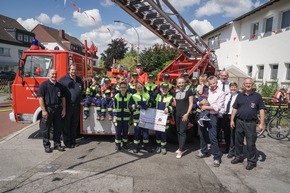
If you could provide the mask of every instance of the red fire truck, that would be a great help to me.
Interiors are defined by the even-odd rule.
[[[38,99],[37,95],[40,84],[46,80],[48,75],[49,69],[53,68],[57,70],[58,74],[57,80],[68,73],[68,68],[70,64],[74,63],[77,67],[77,75],[83,78],[86,86],[88,79],[93,74],[92,70],[92,62],[88,61],[91,60],[88,56],[87,49],[85,51],[85,56],[77,53],[58,49],[52,50],[44,50],[39,48],[37,41],[34,41],[30,49],[25,51],[24,52],[20,60],[19,69],[14,80],[12,87],[12,104],[13,112],[11,112],[9,116],[11,121],[22,122],[35,122],[40,119],[41,115],[41,110]],[[88,63],[91,67],[88,71]],[[85,47],[86,49],[86,40],[85,42]]]

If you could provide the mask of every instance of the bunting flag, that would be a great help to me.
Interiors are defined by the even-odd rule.
[[[90,15],[91,18],[95,21],[96,21],[94,17]]]
[[[222,43],[221,42],[221,39],[218,39],[218,44]]]
[[[64,0],[64,7],[66,4],[66,0]]]
[[[272,30],[272,32],[276,34],[277,32],[277,30]]]
[[[98,49],[92,41],[91,47],[90,45],[89,51],[92,55],[93,54],[99,51],[98,50]]]
[[[80,13],[81,12],[81,8],[78,8],[77,11],[78,12]]]
[[[232,38],[235,40],[233,41],[235,41],[237,37]]]
[[[255,34],[251,34],[251,37],[252,39],[255,38]]]
[[[262,33],[260,34],[262,38],[263,38],[263,37],[265,33]]]
[[[74,3],[70,4],[74,7],[77,5]]]

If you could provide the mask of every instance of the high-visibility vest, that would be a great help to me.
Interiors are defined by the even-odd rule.
[[[130,93],[126,93],[124,96],[120,93],[117,93],[114,98],[113,109],[114,115],[116,116],[116,120],[122,121],[120,120],[128,121],[130,120],[131,112],[130,113],[129,103],[131,99],[132,95]]]
[[[140,110],[135,108],[134,109],[135,105],[143,105],[140,103],[146,103],[144,104],[149,106],[150,95],[146,92],[144,92],[141,94],[138,92],[134,94],[132,96],[133,103],[132,106],[132,110],[134,110],[133,113],[133,120],[135,127],[137,122],[138,124],[139,122]]]
[[[87,88],[86,92],[86,96],[89,97],[100,97],[101,95],[101,89],[99,84],[93,86],[92,84],[91,86]]]

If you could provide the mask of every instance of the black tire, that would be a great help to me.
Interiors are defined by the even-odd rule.
[[[273,138],[274,139],[280,140],[285,138],[289,135],[290,131],[290,123],[288,118],[286,117],[275,117],[271,119],[267,127],[267,129],[269,137]]]

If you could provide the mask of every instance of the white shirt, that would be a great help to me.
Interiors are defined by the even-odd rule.
[[[228,81],[226,81],[225,84],[225,91],[223,91],[227,94],[230,93],[230,89],[229,86],[230,82]],[[219,81],[218,79],[218,84],[217,84],[220,89],[222,90],[223,88],[223,84],[220,79]]]
[[[227,113],[226,112],[227,105],[230,99],[232,94],[230,93],[228,93],[225,97],[224,105],[220,112],[223,114]],[[238,95],[237,91],[234,95],[233,93],[232,99],[230,104],[230,108],[228,114],[231,114],[232,113],[233,107],[232,107]]]

